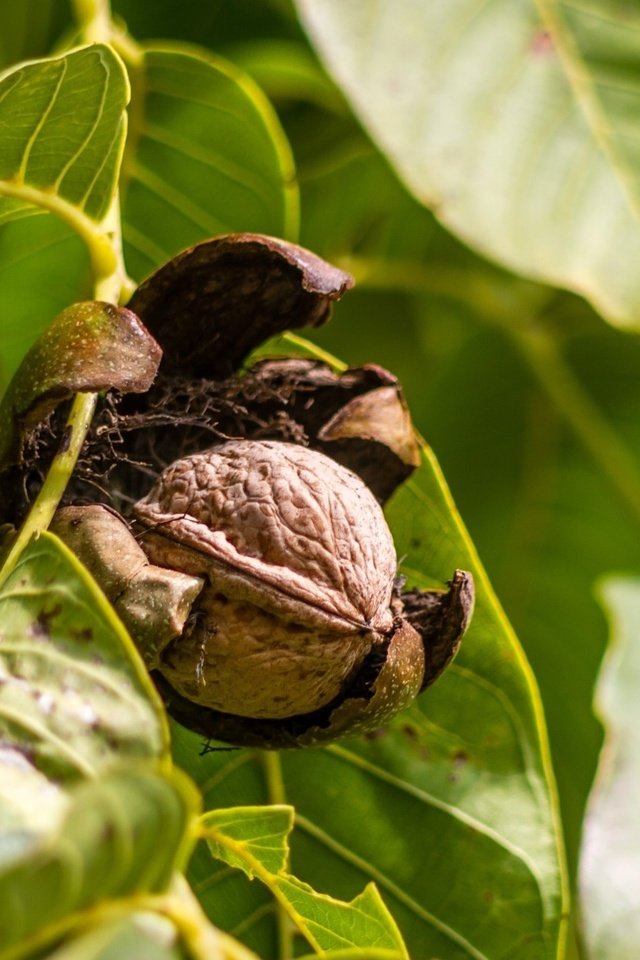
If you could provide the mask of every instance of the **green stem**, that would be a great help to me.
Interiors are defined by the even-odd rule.
[[[81,238],[87,246],[91,260],[92,273],[97,282],[106,277],[112,276],[118,269],[117,253],[101,225],[92,220],[78,208],[57,195],[21,182],[17,183],[0,179],[0,196],[13,197],[47,210],[69,225]]]
[[[265,773],[269,803],[273,805],[286,805],[287,801],[282,774],[282,769],[279,754],[273,751],[260,751],[260,757]]]
[[[85,43],[110,43],[112,29],[109,0],[72,0],[76,19]]]
[[[287,803],[286,795],[282,773],[282,768],[279,754],[274,751],[261,751],[259,755],[264,769],[268,795],[269,803],[275,805],[283,805]],[[276,912],[280,960],[291,960],[293,953],[293,928],[287,912],[278,898],[276,898]]]
[[[115,256],[115,265],[113,271],[97,278],[94,289],[96,299],[118,304],[125,303],[131,295],[135,286],[127,274],[123,259],[119,192],[116,188],[112,202],[103,223],[103,227],[106,231],[111,243],[111,247]]]
[[[54,458],[46,478],[30,511],[11,546],[0,572],[0,583],[3,582],[16,565],[20,555],[30,541],[38,537],[49,525],[57,508],[78,458],[93,416],[98,395],[91,393],[78,393],[75,398],[68,418],[60,449]]]
[[[99,263],[94,253],[95,239],[89,232],[86,236],[94,265],[94,298],[118,304],[126,301],[132,293],[133,286],[126,272],[123,257],[119,192],[116,188],[108,212],[98,227],[102,244],[107,244],[112,255],[108,265]],[[112,44],[114,37],[114,28],[112,23],[109,0],[73,0],[75,15],[83,40],[87,43]]]
[[[29,543],[47,529],[59,504],[77,461],[96,407],[97,393],[78,393],[74,399],[65,430],[61,446],[53,461],[37,498],[11,546],[0,572],[0,583],[13,570],[22,552]],[[102,223],[96,226],[81,213],[59,198],[50,198],[49,208],[71,224],[85,240],[91,256],[96,298],[118,303],[128,291],[126,274],[122,256],[120,212],[117,190],[109,209]],[[87,42],[109,42],[111,35],[110,9],[108,0],[74,0],[75,13],[83,39]],[[33,198],[37,203],[42,200],[39,191],[33,191],[38,195]],[[31,188],[19,184],[19,189],[28,192]]]

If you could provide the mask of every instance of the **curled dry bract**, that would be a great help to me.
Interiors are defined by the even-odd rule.
[[[153,382],[162,356],[161,348],[132,310],[99,301],[87,301],[72,305],[56,316],[28,352],[8,388],[0,406],[0,468],[21,460],[24,443],[30,429],[43,421],[64,400],[79,392],[96,392],[113,388],[122,393],[147,391]]]
[[[163,368],[197,377],[220,378],[235,371],[250,351],[270,337],[289,329],[322,325],[329,317],[332,303],[354,284],[352,277],[306,249],[278,238],[252,233],[218,236],[183,251],[145,280],[135,292],[129,305],[163,346],[165,353]]]

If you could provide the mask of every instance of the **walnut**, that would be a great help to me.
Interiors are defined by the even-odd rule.
[[[393,542],[381,509],[371,492],[356,475],[319,452],[281,441],[231,441],[176,462],[166,469],[147,496],[135,505],[134,514],[146,528],[139,542],[153,563],[207,580],[189,629],[165,649],[157,668],[180,694],[204,706],[229,713],[256,718],[284,718],[317,710],[335,698],[373,650],[381,650],[395,623],[391,603],[397,562]],[[414,672],[416,692],[422,682],[422,666]]]

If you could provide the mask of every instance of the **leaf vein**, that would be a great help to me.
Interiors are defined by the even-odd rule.
[[[21,182],[26,182],[27,179],[26,174],[28,163],[33,147],[49,116],[57,99],[65,77],[67,72],[67,60],[61,60],[59,74],[56,85],[46,108],[42,113],[33,131],[26,143],[19,169],[16,175],[16,179]]]

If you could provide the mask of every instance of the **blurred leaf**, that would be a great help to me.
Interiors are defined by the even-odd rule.
[[[46,960],[122,960],[122,958],[135,958],[135,960],[184,960],[185,954],[178,943],[175,929],[166,919],[148,913],[146,914],[133,914],[130,918],[105,921],[65,940],[62,944],[46,955]]]
[[[23,752],[18,749],[4,746],[0,748],[0,858],[0,870],[5,868],[15,860],[19,859],[36,846],[40,838],[49,834],[55,829],[68,806],[68,798],[59,785],[44,776]]]
[[[269,874],[274,875],[286,870],[289,854],[288,837],[292,829],[295,812],[291,806],[272,806],[236,807],[209,812],[202,817],[202,826],[206,833],[207,844],[212,855],[245,872],[251,880],[255,875],[254,865],[258,862]]]
[[[0,722],[3,744],[24,754],[39,770],[60,783],[94,775],[98,770],[117,759],[164,756],[167,749],[166,722],[161,705],[139,657],[125,631],[101,592],[68,549],[54,536],[46,533],[28,547],[0,590]]]
[[[406,960],[407,954],[395,924],[373,884],[368,885],[362,893],[349,903],[344,903],[317,892],[286,872],[289,851],[288,837],[293,825],[294,808],[283,806],[262,807],[238,807],[228,810],[217,810],[204,815],[202,819],[202,829],[212,855],[241,870],[251,879],[258,877],[271,891],[312,946],[324,956],[324,951],[342,947],[380,948],[389,950],[397,960]]]
[[[0,213],[0,226],[15,220],[19,220],[36,215],[40,215],[45,212],[23,200],[8,197],[4,199]]]
[[[321,954],[323,960],[397,960],[398,954],[396,951],[385,948],[370,947],[362,948],[357,947],[353,948],[347,947],[347,948],[325,951]],[[299,960],[313,960],[318,954],[309,954],[299,958]]]
[[[12,135],[3,137],[3,149],[0,159],[0,196],[9,197],[0,201],[0,214],[6,217],[13,198],[60,210],[70,207],[94,221],[100,221],[108,209],[115,188],[126,127],[124,112],[129,92],[126,74],[120,60],[108,46],[96,44],[58,57],[25,64],[9,71],[0,78],[0,129],[10,130]]]
[[[54,938],[78,922],[80,914],[101,901],[132,897],[132,908],[141,906],[133,899],[143,893],[161,892],[166,889],[176,868],[181,866],[188,847],[186,839],[188,827],[197,810],[197,797],[189,780],[176,772],[170,777],[140,766],[116,770],[81,785],[71,794],[71,803],[57,830],[46,837],[38,849],[0,873],[0,958],[30,955],[29,941],[37,935],[38,945]]]
[[[124,957],[139,960],[241,960],[260,960],[257,956],[237,941],[209,923],[181,877],[175,877],[170,889],[159,902],[151,900],[147,905],[149,909],[142,912],[145,903],[138,898],[131,898],[131,910],[122,921],[110,921],[99,905],[95,913],[97,921],[85,934],[86,925],[79,926],[77,936],[71,935],[58,950],[47,956],[48,960],[120,960]],[[158,907],[161,912],[154,912]]]
[[[457,661],[424,697],[377,736],[319,750],[290,751],[281,755],[284,798],[295,806],[297,827],[292,844],[294,868],[314,887],[346,900],[366,881],[374,879],[415,956],[435,955],[444,960],[509,956],[511,960],[557,957],[563,904],[561,851],[540,702],[523,655],[490,589],[430,453],[426,450],[422,470],[394,499],[388,514],[408,579],[424,587],[443,582],[457,566],[473,571],[479,595],[474,618]],[[273,786],[261,784],[261,768],[254,768],[252,753],[197,755],[197,740],[184,732],[173,740],[180,763],[201,782],[207,805],[262,802]],[[240,878],[233,885],[227,876],[211,873],[200,854],[192,861],[191,874],[214,921],[218,907],[209,892],[222,890],[238,925],[242,911],[264,955],[270,947],[259,902]]]
[[[146,48],[138,69],[134,69],[131,137],[124,163],[123,228],[128,269],[138,280],[181,250],[206,237],[231,232],[250,231],[289,236],[297,231],[297,192],[292,157],[274,111],[256,84],[236,67],[195,48]]]
[[[557,0],[508,2],[478,10],[464,0],[443,5],[388,2],[373,7],[362,0],[348,5],[331,0],[298,0],[297,6],[315,44],[364,123],[416,196],[462,239],[516,271],[585,294],[611,321],[635,325],[640,301],[640,185],[637,174],[640,37],[640,14],[626,3],[595,0],[586,8]]]
[[[612,579],[604,583],[602,595],[611,617],[612,640],[598,680],[596,705],[607,730],[596,782],[590,799],[585,822],[580,870],[582,919],[588,956],[596,960],[635,960],[640,940],[640,840],[638,830],[638,811],[640,807],[640,745],[637,734],[640,712],[638,693],[640,683],[640,579]]]
[[[0,69],[20,61],[45,55],[67,24],[69,12],[67,0],[21,0],[20,4],[11,0],[0,0]]]
[[[226,0],[208,0],[204,3],[191,4],[188,17],[176,16],[176,0],[158,0],[152,5],[142,4],[137,0],[112,0],[111,7],[115,14],[126,22],[133,36],[142,39],[172,38],[192,43],[205,44],[214,49],[230,43],[243,42],[251,37],[300,35],[301,31],[290,0],[233,0],[232,5]]]
[[[307,46],[300,42],[290,40],[270,39],[243,43],[226,50],[226,55],[255,79],[271,99],[276,101],[303,100],[329,110],[344,113],[347,108],[341,94],[319,65],[317,60]]]

